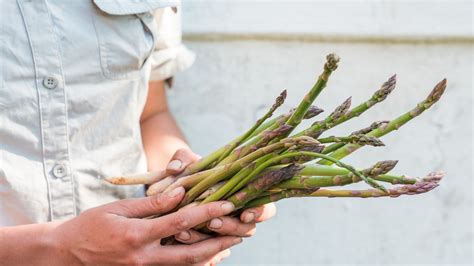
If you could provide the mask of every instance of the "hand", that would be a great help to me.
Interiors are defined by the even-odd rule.
[[[276,213],[276,209],[275,204],[271,203],[259,207],[251,208],[246,210],[240,215],[240,219],[227,216],[215,218],[208,222],[207,227],[210,230],[218,233],[222,235],[244,237],[249,237],[254,235],[256,231],[256,223],[265,221],[273,217]],[[180,242],[190,244],[208,239],[212,236],[201,233],[195,230],[190,229],[181,232],[174,237]]]
[[[166,171],[168,175],[177,175],[181,173],[188,166],[192,163],[197,162],[201,157],[190,150],[190,149],[186,148],[182,148],[180,149],[179,149],[175,152],[167,166]]]
[[[165,171],[163,171],[160,177],[160,181],[157,182],[149,186],[146,192],[147,196],[152,196],[162,192],[177,179],[176,175],[180,174],[184,169],[192,163],[198,161],[201,157],[193,152],[188,148],[181,148],[176,151],[169,162]]]
[[[254,235],[256,231],[256,223],[265,221],[273,217],[276,212],[275,204],[271,203],[266,205],[245,210],[240,216],[240,219],[231,217],[221,217],[213,219],[207,224],[207,228],[222,235],[244,237],[249,237]],[[166,169],[167,174],[177,175],[183,171],[190,164],[199,160],[200,156],[194,153],[189,149],[180,149],[175,152]],[[205,234],[203,234],[194,230],[187,230],[182,232],[181,232],[175,236],[176,240],[186,244],[195,243],[209,238],[212,236]],[[161,182],[151,186],[146,194],[150,195],[158,193],[163,188],[159,185],[170,185],[165,182]],[[174,179],[170,179],[170,181],[174,181]]]
[[[169,212],[177,206],[184,196],[184,189],[180,187],[167,193],[145,198],[123,200],[88,210],[72,220],[63,223],[57,224],[46,233],[48,241],[57,255],[50,257],[59,265],[72,265],[76,264],[97,265],[109,264],[140,265],[146,264],[157,265],[195,264],[202,265],[213,265],[229,254],[228,248],[241,242],[241,237],[223,236],[209,238],[194,244],[165,246],[161,245],[160,239],[172,236],[215,218],[224,216],[232,212],[235,208],[230,202],[220,201],[180,210],[154,219],[138,219],[150,216]]]

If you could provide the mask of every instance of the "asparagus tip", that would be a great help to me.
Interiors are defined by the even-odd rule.
[[[346,114],[349,109],[351,105],[352,97],[350,97],[348,98],[330,114],[330,116],[333,120],[337,120],[338,119],[345,114]]]
[[[287,96],[287,91],[285,88],[276,99],[274,104],[273,105],[271,109],[271,113],[272,112],[275,110],[283,104]]]
[[[409,195],[420,194],[428,192],[439,186],[439,180],[422,180],[424,181],[419,181],[414,184],[410,185],[405,185],[403,186],[390,189],[389,193],[390,197],[397,197],[401,195]]]
[[[395,89],[396,83],[396,74],[395,74],[392,76],[385,82],[383,84],[379,90],[375,92],[373,97],[375,98],[377,102],[380,102],[386,99],[389,94]]]
[[[375,129],[379,128],[381,126],[389,123],[389,121],[377,121],[375,122],[374,122],[369,126],[365,128],[352,132],[351,135],[353,135],[366,134]]]
[[[279,136],[284,136],[290,132],[291,132],[294,127],[286,124],[284,124],[273,130],[267,131],[262,133],[263,137],[262,141],[263,143],[267,143]]]
[[[385,146],[385,144],[378,138],[374,136],[369,136],[362,134],[358,134],[360,135],[353,135],[351,136],[352,138],[351,142],[356,144],[364,146],[364,145],[375,146],[373,147]]]
[[[304,119],[310,119],[318,115],[323,112],[324,112],[324,110],[316,106],[312,105],[305,114]]]
[[[370,176],[376,176],[388,173],[390,171],[397,165],[398,161],[396,160],[384,160],[386,161],[381,161],[376,163],[370,170],[368,174]]]
[[[334,71],[337,69],[339,61],[340,61],[340,57],[334,53],[331,53],[326,56],[326,58],[327,60],[324,66],[324,67],[330,71]]]
[[[308,146],[314,144],[319,144],[319,142],[315,139],[311,137],[305,136],[299,136],[297,137],[287,138],[282,140],[283,143],[293,145],[304,146]]]
[[[428,102],[432,104],[436,102],[440,99],[444,92],[446,88],[447,84],[447,79],[445,78],[442,80],[437,84],[435,86],[431,92],[428,96],[426,100]]]
[[[430,173],[427,176],[421,179],[422,182],[435,182],[439,183],[441,181],[445,174],[443,171],[438,171]]]

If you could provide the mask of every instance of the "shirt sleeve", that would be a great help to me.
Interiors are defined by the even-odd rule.
[[[159,9],[154,12],[155,19],[157,23],[157,35],[154,50],[150,58],[151,62],[151,74],[150,81],[166,80],[174,76],[178,72],[182,71],[190,67],[193,63],[195,59],[195,54],[188,49],[182,44],[181,21],[181,10],[169,7]]]

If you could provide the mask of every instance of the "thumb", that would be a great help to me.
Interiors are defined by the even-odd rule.
[[[164,214],[174,209],[181,201],[184,195],[185,191],[183,187],[178,187],[168,192],[159,194],[154,196],[134,199],[130,199],[122,200],[112,203],[108,207],[108,212],[111,213],[130,218],[144,218],[149,216],[160,215]]]
[[[168,174],[175,175],[180,173],[189,165],[194,162],[198,161],[201,157],[194,153],[189,149],[180,149],[175,152],[175,153],[168,164],[166,171]]]

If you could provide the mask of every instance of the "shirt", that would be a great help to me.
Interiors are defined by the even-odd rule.
[[[146,160],[142,143],[139,120],[147,97],[147,85],[150,80],[163,80],[190,66],[195,56],[182,45],[180,34],[178,0],[2,0],[0,12],[1,21],[0,36],[0,226],[6,226],[68,219],[89,208],[124,198],[143,195],[143,186],[115,186],[107,184],[102,178],[106,176],[129,174],[146,171]]]

